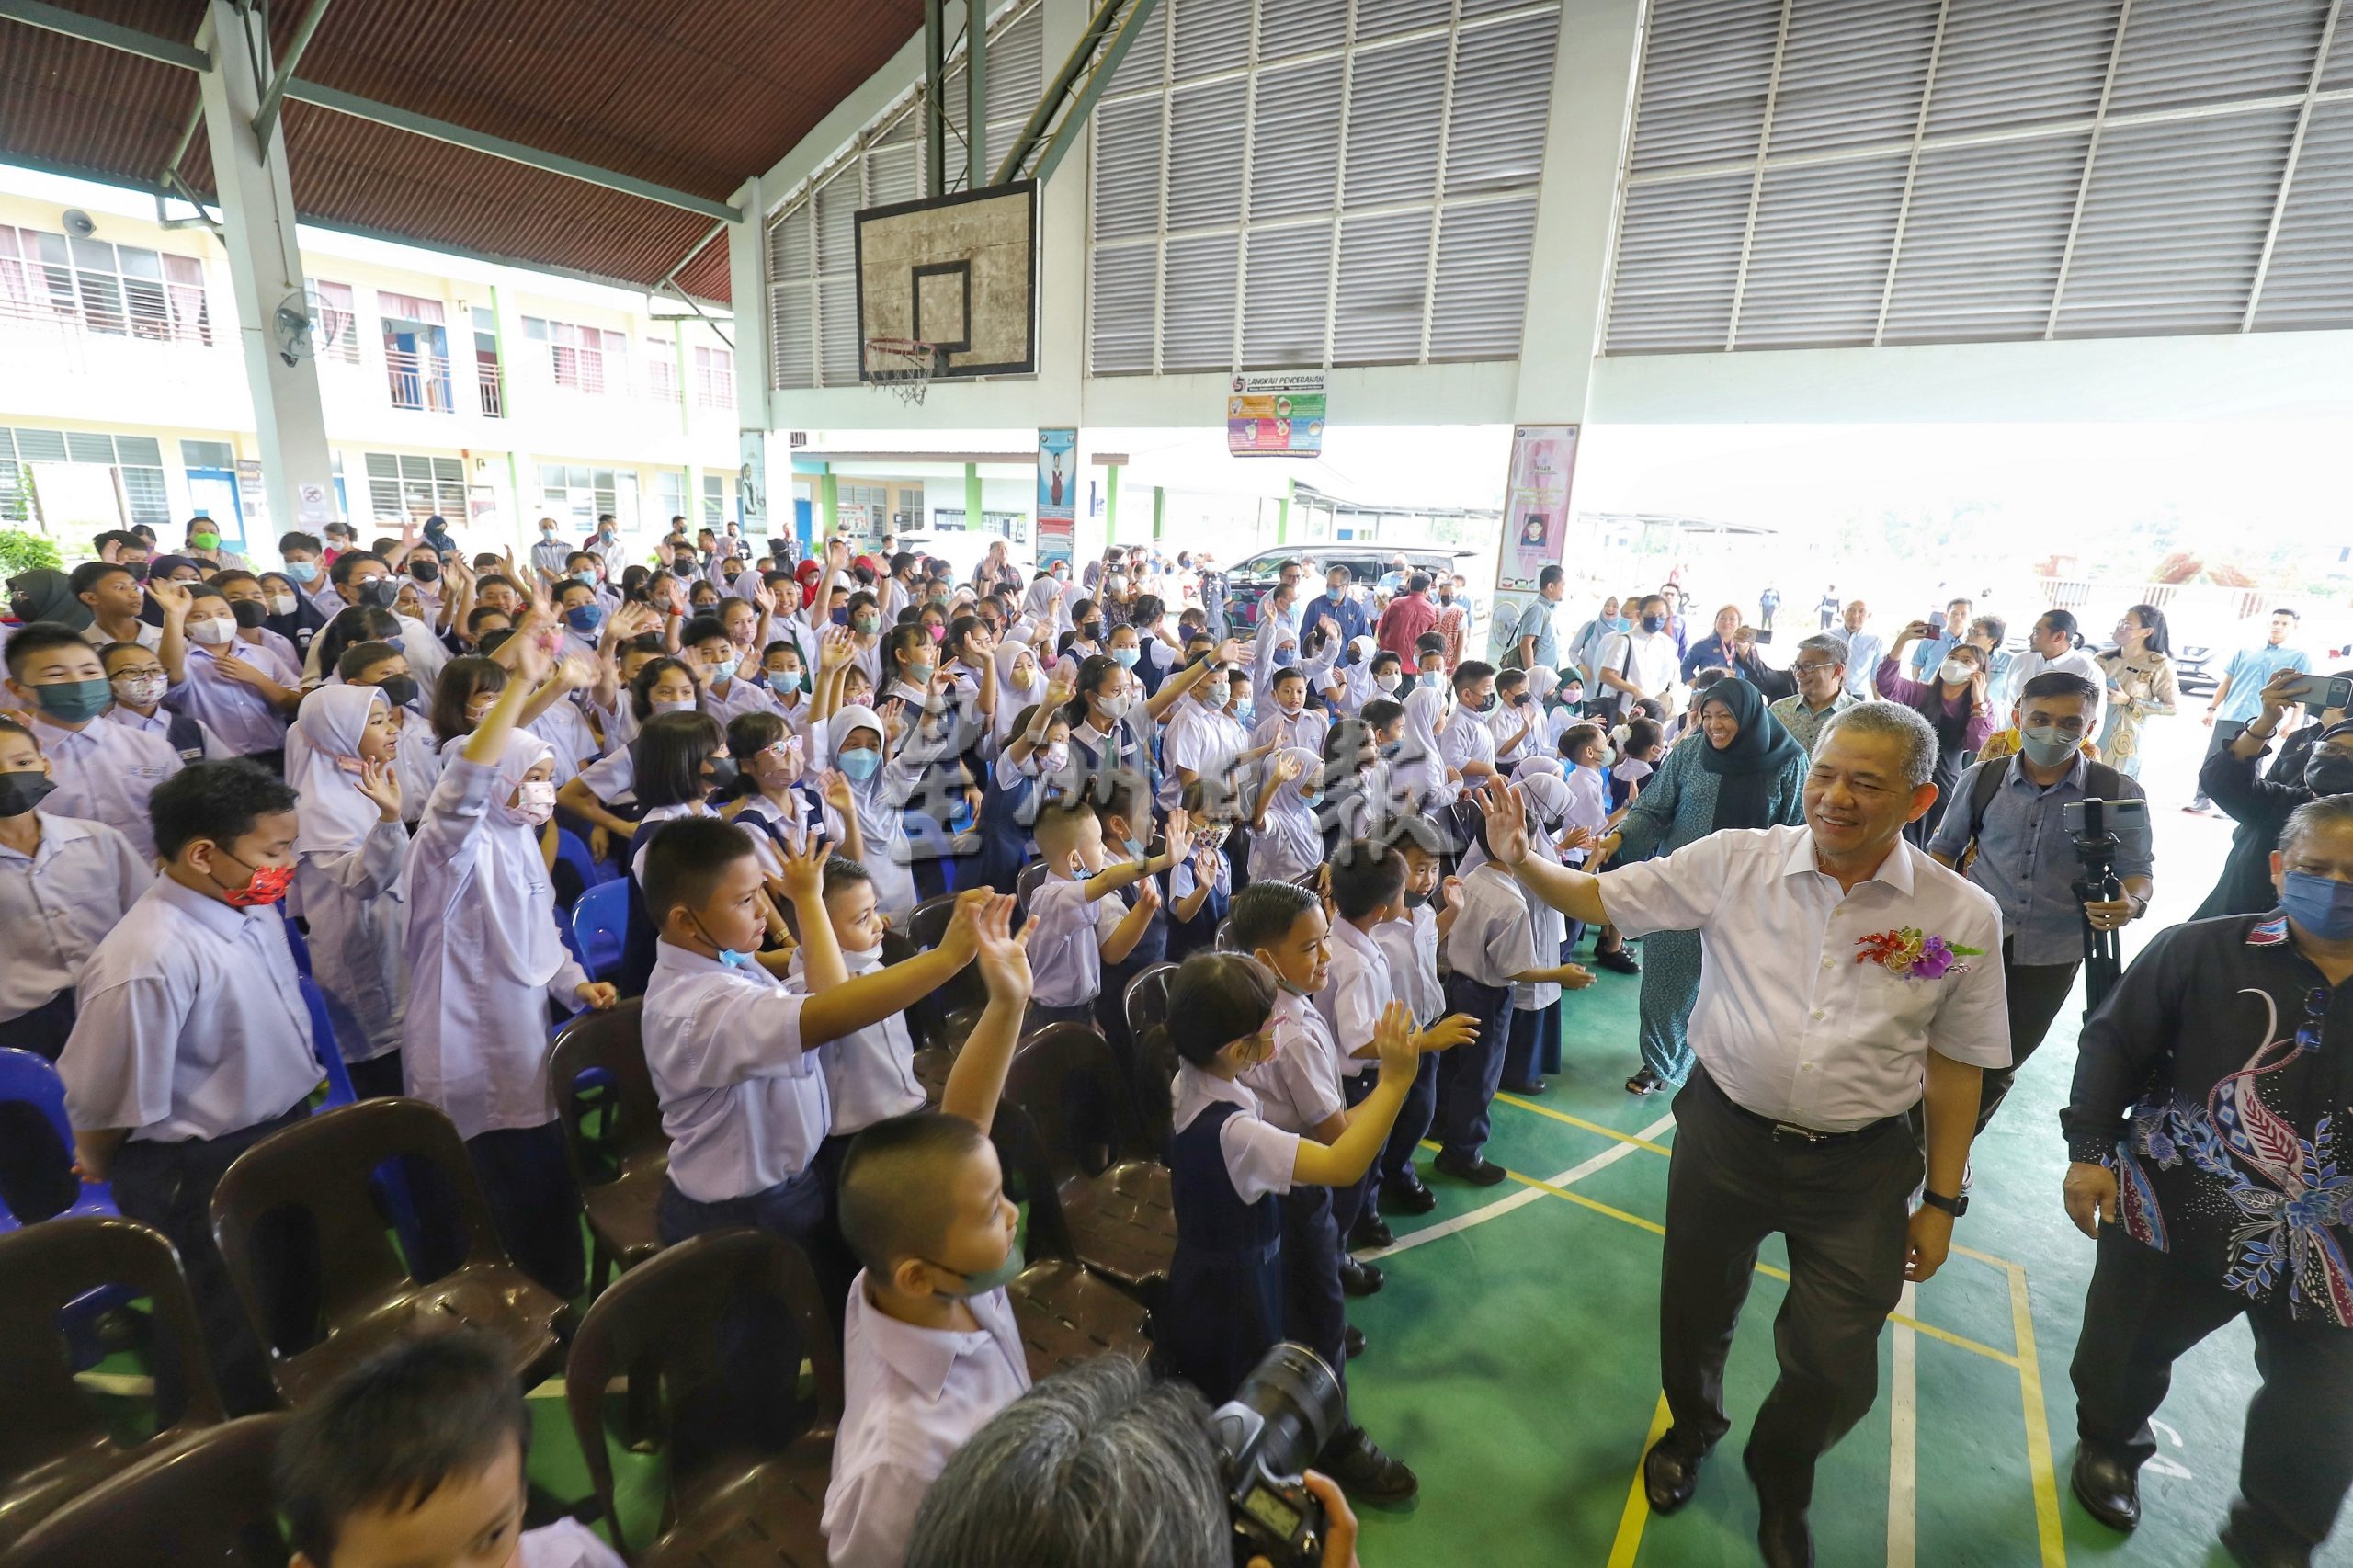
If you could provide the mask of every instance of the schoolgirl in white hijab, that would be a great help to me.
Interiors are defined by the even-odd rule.
[[[302,700],[293,729],[304,741],[289,779],[299,791],[296,882],[309,926],[313,978],[324,994],[340,1051],[348,1064],[381,1063],[373,1072],[353,1074],[361,1096],[402,1093],[399,1055],[408,984],[404,950],[407,922],[405,864],[410,837],[403,824],[403,795],[394,756],[397,742],[387,696],[377,687],[340,685],[316,688]]]
[[[1452,803],[1460,793],[1438,746],[1438,731],[1445,699],[1435,687],[1418,687],[1404,700],[1404,729],[1397,754],[1390,760],[1389,776],[1392,812],[1413,814]]]
[[[1346,717],[1359,714],[1365,703],[1381,695],[1372,681],[1370,663],[1378,651],[1376,640],[1370,634],[1360,634],[1347,642],[1347,662],[1336,667],[1327,691],[1337,690],[1340,695],[1332,700],[1338,713]]]
[[[1029,646],[1007,640],[992,651],[996,665],[1001,692],[991,721],[992,739],[1000,752],[1012,734],[1020,711],[1044,699],[1049,686],[1037,653]]]
[[[872,708],[849,704],[835,711],[827,724],[828,751],[834,767],[846,778],[866,854],[860,861],[875,889],[878,907],[894,917],[911,911],[917,901],[908,854],[904,809],[914,781],[890,756],[888,737],[882,721]]]
[[[1324,848],[1315,809],[1321,799],[1323,763],[1318,752],[1295,747],[1278,750],[1266,760],[1269,779],[1290,771],[1292,775],[1263,790],[1257,801],[1257,814],[1250,824],[1249,871],[1252,880],[1292,880],[1314,870],[1324,860]]]

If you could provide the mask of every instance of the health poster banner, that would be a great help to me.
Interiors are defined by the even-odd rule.
[[[1534,593],[1543,566],[1563,562],[1569,517],[1569,498],[1578,436],[1577,426],[1538,426],[1515,428],[1505,512],[1505,531],[1498,555],[1496,587],[1499,592]]]
[[[1232,455],[1318,457],[1326,419],[1326,379],[1321,372],[1264,375],[1238,375],[1233,378],[1228,405],[1229,450]]]
[[[1074,556],[1074,526],[1077,483],[1075,455],[1077,430],[1073,427],[1051,427],[1039,430],[1038,482],[1036,509],[1038,529],[1037,560],[1040,568],[1049,567],[1054,561],[1072,562]]]

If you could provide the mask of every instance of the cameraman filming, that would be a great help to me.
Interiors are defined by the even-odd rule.
[[[925,1495],[904,1561],[905,1568],[1227,1568],[1237,1561],[1235,1527],[1210,1410],[1189,1383],[1158,1380],[1123,1356],[1106,1355],[1063,1370],[1037,1384],[977,1431],[949,1462]],[[1304,1483],[1324,1514],[1319,1568],[1356,1568],[1357,1522],[1336,1484],[1310,1470]],[[1245,1560],[1250,1568],[1279,1568],[1262,1556]]]
[[[2070,993],[2084,960],[2086,926],[2095,933],[2115,932],[2144,913],[2153,892],[2150,836],[2145,813],[2125,815],[2118,822],[2114,868],[2122,896],[2110,900],[2086,900],[2075,890],[2085,869],[2065,823],[2067,806],[2082,801],[2143,801],[2138,783],[2085,755],[2083,745],[2097,712],[2100,691],[2091,681],[2071,672],[2052,670],[2035,675],[2020,689],[2009,718],[2022,738],[2017,755],[1978,763],[1964,773],[1927,852],[1994,896],[2004,917],[2002,955],[2012,1054],[2010,1066],[1984,1073],[1977,1128],[1982,1132],[2029,1056],[2038,1048]]]

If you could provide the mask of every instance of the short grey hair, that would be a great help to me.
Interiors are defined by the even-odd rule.
[[[1848,662],[1850,645],[1829,633],[1817,633],[1802,639],[1797,645],[1796,653],[1811,652],[1827,656],[1834,662],[1843,665]]]
[[[1939,750],[1938,733],[1923,715],[1912,708],[1884,699],[1858,704],[1833,716],[1824,727],[1815,747],[1816,756],[1835,733],[1848,731],[1877,738],[1897,738],[1905,744],[1902,771],[1909,787],[1915,789],[1933,780]]]
[[[2295,808],[2281,829],[2277,846],[2283,859],[2302,847],[2307,841],[2324,832],[2353,830],[2353,795],[2340,794],[2314,798]]]
[[[1233,1532],[1204,1400],[1187,1383],[1156,1381],[1130,1358],[1112,1353],[1065,1369],[1036,1385],[977,1431],[951,1459],[924,1496],[904,1560],[905,1568],[1225,1568],[1233,1561]]]

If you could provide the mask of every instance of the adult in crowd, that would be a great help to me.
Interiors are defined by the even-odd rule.
[[[1788,673],[1796,680],[1797,691],[1770,702],[1768,711],[1810,756],[1825,726],[1832,718],[1856,705],[1859,699],[1846,687],[1846,647],[1833,632],[1821,632],[1804,638],[1798,645]]]
[[[1673,1424],[1645,1457],[1642,1482],[1652,1512],[1669,1516],[1691,1500],[1702,1462],[1730,1426],[1722,1404],[1722,1372],[1763,1238],[1786,1233],[1792,1278],[1774,1334],[1781,1373],[1757,1415],[1743,1460],[1761,1501],[1758,1541],[1769,1568],[1813,1563],[1809,1512],[1816,1462],[1875,1403],[1880,1335],[1905,1284],[1935,1276],[1949,1250],[1984,1070],[2009,1061],[1998,964],[1999,915],[1988,896],[1904,839],[1903,829],[1932,802],[1937,735],[1918,712],[1883,700],[1854,708],[1832,721],[1805,780],[1805,824],[1714,834],[1672,856],[1590,876],[1529,854],[1522,805],[1503,790],[1483,792],[1490,847],[1537,896],[1576,920],[1614,923],[1630,935],[1697,930],[1706,959],[1690,1034],[1698,1062],[1676,1102],[1660,1298],[1661,1372]],[[1925,1105],[1926,1151],[1906,1127],[1906,1113]]]
[[[1926,620],[1909,624],[1880,667],[1874,680],[1883,699],[1899,702],[1922,713],[1938,734],[1938,751],[1933,779],[1939,795],[1909,828],[1915,843],[1925,846],[1941,821],[1959,779],[1966,756],[1982,749],[1995,728],[1983,651],[1965,642],[1954,642],[1926,681],[1915,681],[1902,674],[1905,645],[1916,640],[1934,637],[1935,628]]]
[[[1666,632],[1667,607],[1664,596],[1654,594],[1641,599],[1635,619],[1628,631],[1613,633],[1602,642],[1596,676],[1597,694],[1613,714],[1629,715],[1636,702],[1646,698],[1659,701],[1672,716],[1680,665],[1674,641]]]
[[[1436,579],[1437,608],[1432,629],[1444,642],[1446,668],[1450,672],[1464,662],[1464,649],[1469,622],[1468,604],[1462,599],[1459,583],[1450,574],[1439,573]]]
[[[1742,678],[1720,679],[1699,698],[1696,712],[1700,738],[1673,747],[1616,832],[1602,846],[1612,858],[1640,859],[1655,852],[1670,855],[1723,830],[1800,824],[1809,754],[1766,710],[1761,695]],[[1642,972],[1640,1036],[1641,1065],[1624,1085],[1631,1094],[1644,1095],[1686,1082],[1693,1058],[1688,1037],[1692,1009],[1700,991],[1701,941],[1696,929],[1663,929],[1646,945]]]
[[[1824,592],[1816,608],[1820,622],[1820,630],[1830,631],[1838,619],[1840,611],[1840,602],[1836,585],[1826,585]]]
[[[1597,657],[1602,643],[1610,634],[1629,631],[1630,621],[1620,612],[1620,600],[1617,595],[1605,597],[1597,615],[1577,629],[1568,650],[1568,662],[1583,672],[1589,690],[1594,687]]]
[[[1927,848],[1940,863],[1957,869],[1995,899],[2003,915],[2002,967],[2012,1061],[1984,1073],[1976,1129],[1982,1133],[2025,1062],[2039,1047],[2070,993],[2083,960],[2083,929],[2115,931],[2145,914],[2154,891],[2152,837],[2145,815],[2119,823],[2115,868],[2123,895],[2115,900],[2084,900],[2074,891],[2081,868],[2064,822],[2066,807],[2083,800],[2142,800],[2141,787],[2110,766],[2085,756],[2082,744],[2097,693],[2082,678],[2062,671],[2038,676],[2019,696],[2010,717],[2022,740],[2018,754],[1974,764],[1959,780],[1956,806],[1947,812]]]
[[[1699,670],[1714,667],[1731,668],[1735,665],[1735,642],[1742,622],[1741,611],[1736,605],[1725,605],[1716,612],[1710,635],[1690,643],[1680,659],[1680,677],[1688,686]]]
[[[2238,824],[2221,878],[2193,917],[2199,919],[2257,913],[2269,907],[2272,894],[2271,858],[2287,819],[2300,805],[2317,798],[2353,792],[2353,722],[2341,722],[2324,730],[2313,741],[2300,777],[2283,779],[2257,777],[2257,763],[2274,739],[2290,704],[2289,688],[2300,676],[2283,667],[2265,685],[2257,715],[2225,749],[2208,759],[2200,775],[2200,788]]]
[[[2083,650],[2079,624],[2072,612],[2055,608],[2040,616],[2027,633],[2028,651],[2017,656],[2008,673],[2011,694],[2023,689],[2026,683],[2048,670],[2061,670],[2082,676],[2105,692],[2106,675],[2092,655]],[[2092,736],[2099,734],[2103,713],[2095,710]]]
[[[1404,592],[1392,598],[1381,616],[1374,633],[1379,649],[1392,653],[1410,665],[1417,659],[1416,642],[1420,636],[1434,630],[1438,612],[1427,597],[1431,578],[1426,574],[1415,570],[1405,579]]]
[[[2211,732],[2204,757],[2208,760],[2227,746],[2258,712],[2263,688],[2281,668],[2307,674],[2311,668],[2307,652],[2292,643],[2300,624],[2300,612],[2288,606],[2271,610],[2265,642],[2256,647],[2241,650],[2233,656],[2206,707],[2202,721]],[[2185,810],[2203,813],[2211,812],[2211,805],[2202,788]]]
[[[1930,629],[1912,653],[1904,672],[1915,681],[1925,681],[1938,667],[1951,649],[1965,641],[1973,607],[1968,598],[1954,598],[1949,602],[1941,623],[1923,622]]]
[[[1188,1383],[1157,1380],[1125,1357],[1104,1354],[1041,1381],[981,1427],[949,1460],[924,1495],[904,1560],[906,1568],[1207,1568],[1233,1562],[1234,1532],[1208,1406]],[[1320,1568],[1355,1568],[1358,1523],[1337,1484],[1311,1469],[1304,1483],[1326,1514]]]
[[[1846,605],[1838,626],[1829,629],[1830,634],[1839,636],[1846,644],[1847,689],[1859,700],[1870,700],[1876,695],[1873,684],[1880,660],[1885,655],[1885,640],[1877,633],[1867,630],[1869,612],[1866,601],[1859,598]]]
[[[1666,631],[1674,642],[1678,661],[1683,657],[1689,645],[1689,618],[1686,610],[1687,596],[1682,587],[1672,578],[1658,590],[1666,607]]]
[[[1353,591],[1354,580],[1348,566],[1336,563],[1325,572],[1325,591],[1306,603],[1302,624],[1310,631],[1327,619],[1343,645],[1370,630],[1370,620]]]
[[[975,565],[972,585],[978,594],[984,596],[996,591],[1018,593],[1022,585],[1019,570],[1011,559],[1009,540],[1000,538],[992,542],[981,562]]]
[[[2008,624],[2003,618],[1988,615],[1972,618],[1962,640],[1984,653],[1988,674],[1988,692],[1997,707],[2010,699],[2013,692],[2009,680],[2016,656],[2005,646]]]
[[[1757,629],[1743,624],[1736,629],[1731,649],[1731,658],[1727,667],[1756,687],[1768,701],[1778,700],[1794,694],[1797,688],[1796,677],[1788,671],[1774,667],[1764,661],[1756,640]]]
[[[1560,606],[1565,591],[1565,575],[1563,566],[1548,563],[1539,574],[1537,597],[1523,608],[1512,633],[1514,653],[1518,665],[1524,668],[1557,668],[1563,660],[1557,623]]]
[[[2097,1245],[2071,1373],[2077,1398],[2078,1447],[2071,1475],[2075,1495],[2103,1524],[2129,1531],[2140,1519],[2137,1471],[2158,1449],[2150,1426],[2180,1355],[2241,1317],[2251,1330],[2259,1386],[2248,1406],[2235,1497],[2221,1541],[2241,1568],[2308,1568],[2353,1483],[2353,1217],[2339,1200],[2353,1087],[2344,1046],[2353,1028],[2353,798],[2306,801],[2289,817],[2271,861],[2275,900],[2260,911],[2177,926],[2154,938],[2084,1032],[2064,1123],[2070,1149],[2063,1193],[2068,1215]]]
[[[1759,624],[1764,630],[1771,631],[1781,598],[1777,588],[1768,585],[1762,592],[1759,598],[1760,618]]]
[[[2129,777],[2138,778],[2141,765],[2141,730],[2145,719],[2171,715],[2177,710],[2179,693],[2165,618],[2156,606],[2139,603],[2130,608],[2115,627],[2118,647],[2097,655],[2097,662],[2104,674],[2107,719],[2097,744],[2102,760]]]

